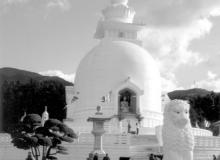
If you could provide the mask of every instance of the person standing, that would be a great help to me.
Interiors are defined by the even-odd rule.
[[[131,125],[129,120],[128,123],[128,132],[126,133],[130,133],[131,131]]]
[[[139,132],[139,125],[140,124],[136,123],[136,133],[138,136]]]
[[[217,160],[217,158],[214,154],[213,156],[213,160]]]
[[[93,158],[93,160],[98,160],[98,154],[96,152]]]
[[[103,159],[104,160],[110,160],[109,156],[108,155],[107,153]]]
[[[149,160],[155,160],[155,159],[153,154],[151,154],[150,153]]]

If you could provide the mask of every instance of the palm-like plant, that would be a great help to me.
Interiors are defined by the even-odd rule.
[[[29,114],[24,118],[23,122],[20,122],[14,129],[11,134],[12,138],[12,142],[14,146],[20,149],[24,149],[26,150],[30,149],[32,153],[36,160],[38,160],[41,155],[40,152],[41,147],[42,149],[42,160],[57,160],[57,157],[53,156],[58,153],[61,154],[68,154],[67,149],[61,145],[62,141],[68,142],[70,143],[77,137],[73,130],[60,121],[56,119],[50,119],[45,122],[44,126],[41,126],[41,117],[37,114]]]

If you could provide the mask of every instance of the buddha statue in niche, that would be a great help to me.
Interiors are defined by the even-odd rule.
[[[122,112],[129,112],[129,106],[130,108],[129,103],[126,97],[124,96],[121,102],[120,103],[120,108]]]

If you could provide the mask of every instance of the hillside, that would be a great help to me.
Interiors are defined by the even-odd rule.
[[[40,74],[28,71],[12,68],[0,68],[0,85],[1,87],[5,80],[6,81],[10,82],[13,81],[20,81],[22,83],[26,83],[30,81],[30,79],[37,81],[53,80],[56,81],[60,82],[65,86],[73,85],[72,83],[65,80],[61,78],[55,76],[53,77],[40,75]]]
[[[57,77],[43,76],[37,73],[32,72],[18,69],[12,68],[0,68],[0,88],[4,82],[5,81],[9,81],[7,82],[14,81],[19,81],[22,83],[26,83],[30,81],[30,79],[32,79],[36,81],[39,81],[52,80],[60,82],[65,86],[68,86],[73,85],[72,83],[65,80],[61,78]],[[168,95],[170,98],[171,99],[185,99],[189,97],[204,96],[212,92],[204,89],[197,88],[193,88],[195,89],[181,90],[176,90],[168,93]],[[220,93],[215,93],[218,94],[220,97]]]
[[[212,92],[204,89],[198,88],[193,88],[195,89],[181,90],[176,90],[168,93],[169,98],[172,99],[185,99],[190,97],[194,97],[201,96],[201,97],[206,96],[206,95],[211,93]]]

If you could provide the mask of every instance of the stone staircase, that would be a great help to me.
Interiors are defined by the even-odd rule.
[[[157,141],[156,136],[152,135],[153,136],[139,136],[131,137],[130,143],[130,149],[131,157],[136,160],[146,160],[146,159],[150,153],[158,154],[162,154],[162,147],[160,147],[157,145]],[[213,155],[220,155],[220,137],[206,136],[195,136],[195,141],[194,156],[194,160],[213,160]]]
[[[121,157],[130,157],[136,160],[148,160],[149,153],[162,154],[162,147],[159,147],[158,144],[157,139],[155,135],[138,135],[140,136],[135,135],[109,134],[105,134],[103,137],[103,148],[105,152],[109,154],[111,160],[117,160]],[[88,154],[92,151],[94,138],[92,134],[86,133],[81,133],[78,140],[76,140],[72,143],[63,143],[68,149],[69,155],[58,155],[59,160],[86,160]],[[194,160],[212,160],[213,154],[218,155],[220,154],[220,137],[205,136],[196,136],[195,139]],[[0,134],[0,160],[24,160],[27,156],[28,151],[17,149],[10,143],[11,140],[9,135],[5,134]]]

